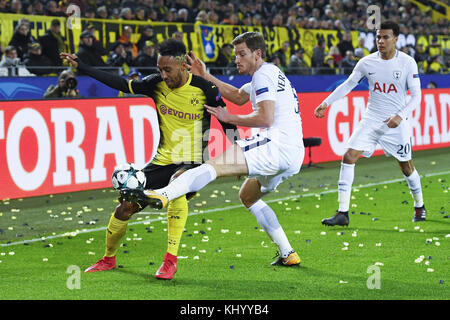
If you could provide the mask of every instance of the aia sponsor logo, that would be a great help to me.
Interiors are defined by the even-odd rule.
[[[397,89],[395,85],[396,84],[389,83],[391,84],[381,83],[375,82],[373,89],[373,92],[388,93],[393,92],[398,93]]]

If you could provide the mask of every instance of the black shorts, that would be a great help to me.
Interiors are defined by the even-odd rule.
[[[163,166],[154,164],[150,162],[147,166],[142,169],[146,177],[146,182],[145,189],[149,189],[153,190],[162,188],[168,185],[170,181],[172,176],[178,171],[183,169],[184,170],[188,170],[196,167],[200,165],[199,163],[189,164],[182,163],[180,164],[172,164]]]

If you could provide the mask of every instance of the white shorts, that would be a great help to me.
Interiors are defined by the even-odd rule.
[[[377,145],[379,143],[387,157],[388,156],[392,156],[402,163],[412,159],[412,131],[409,122],[406,120],[402,120],[399,126],[395,128],[389,128],[385,122],[376,122],[372,120],[363,119],[359,124],[347,143],[347,147],[356,150],[363,151],[363,157],[371,157]]]
[[[300,171],[304,156],[304,146],[296,146],[282,145],[262,135],[257,134],[249,138],[236,141],[237,145],[239,145],[244,152],[249,172],[249,177],[255,177],[261,184],[261,191],[264,193],[272,191],[282,182]]]

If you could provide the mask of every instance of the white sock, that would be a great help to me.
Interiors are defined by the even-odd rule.
[[[279,223],[277,217],[275,213],[265,202],[260,199],[247,209],[254,215],[258,223],[268,235],[274,243],[278,246],[281,255],[284,259],[294,250],[291,246],[283,229]]]
[[[156,192],[167,197],[170,200],[176,199],[183,195],[190,192],[195,192],[201,189],[211,182],[215,180],[217,176],[217,174],[213,166],[208,164],[202,164],[202,165],[192,169],[187,170],[171,182],[165,187],[160,189],[154,190]]]
[[[421,185],[420,177],[416,169],[409,175],[411,176],[404,176],[406,181],[407,181],[411,194],[414,200],[414,206],[418,208],[423,206],[424,205],[422,192]]]
[[[341,163],[340,174],[338,184],[338,193],[339,211],[344,212],[349,211],[351,191],[354,178],[354,172],[355,164],[351,164]]]

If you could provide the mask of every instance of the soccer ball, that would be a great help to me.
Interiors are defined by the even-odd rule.
[[[114,171],[112,175],[112,183],[113,187],[117,190],[122,190],[127,188],[130,189],[144,189],[146,184],[146,177],[143,171],[137,168],[134,164],[130,163],[125,163],[127,164],[122,164],[117,166]]]

